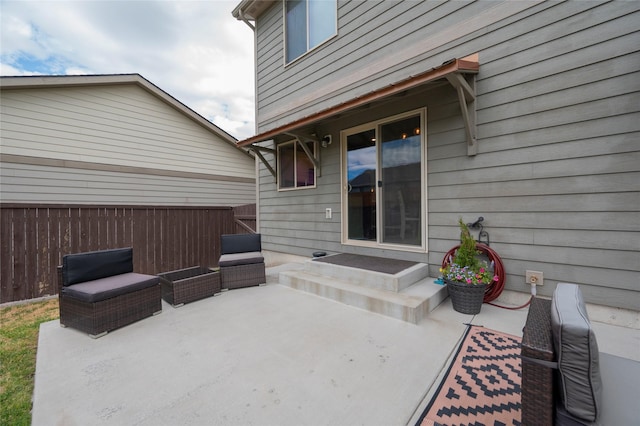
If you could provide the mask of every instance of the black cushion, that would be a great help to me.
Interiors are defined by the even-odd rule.
[[[135,273],[125,273],[67,286],[62,288],[62,293],[66,296],[72,297],[87,302],[93,303],[108,299],[140,290],[159,284],[159,277],[155,276]]]
[[[227,234],[221,236],[221,254],[228,254],[250,252],[261,252],[261,234]]]
[[[132,248],[115,249],[65,255],[63,258],[63,285],[68,286],[107,277],[126,273],[133,272],[133,252]]]

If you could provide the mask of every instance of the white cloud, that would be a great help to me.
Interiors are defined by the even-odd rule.
[[[59,74],[101,74],[138,73],[229,133],[241,139],[251,136],[254,131],[254,73],[253,33],[246,25],[231,16],[231,11],[240,1],[3,1],[1,5],[1,51],[0,74],[5,75]]]

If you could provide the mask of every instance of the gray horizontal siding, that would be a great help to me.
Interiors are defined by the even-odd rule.
[[[319,123],[318,134],[333,133],[334,143],[322,152],[322,174],[315,189],[277,193],[274,178],[262,167],[259,172],[260,226],[267,249],[309,255],[315,250],[353,252],[429,262],[432,275],[436,276],[444,254],[458,241],[457,218],[470,222],[483,215],[493,248],[502,256],[506,271],[506,289],[526,292],[524,270],[543,270],[546,284],[537,293],[550,296],[558,281],[579,282],[588,301],[637,310],[640,306],[640,71],[640,2],[550,2],[525,4],[485,2],[339,2],[339,37],[285,68],[280,57],[282,38],[274,28],[282,24],[280,5],[268,13],[269,38],[258,41],[269,57],[258,56],[258,114],[260,131],[315,112],[440,64],[447,59],[478,52],[481,65],[477,80],[477,113],[479,152],[476,157],[467,157],[464,129],[455,93],[448,84],[441,84],[329,122]],[[340,147],[336,140],[342,129],[420,107],[427,107],[428,254],[340,245]],[[394,64],[393,59],[414,48],[414,58]],[[406,34],[395,25],[375,24],[406,21]],[[333,220],[324,219],[324,208],[333,208]],[[493,11],[496,18],[474,28]],[[351,74],[354,84],[345,85]]]
[[[255,184],[251,182],[240,182],[229,180],[220,180],[154,175],[138,173],[124,173],[83,169],[9,163],[2,163],[0,170],[0,198],[5,203],[95,204],[187,206],[234,206],[255,203]]]
[[[2,131],[3,153],[10,154],[131,166],[140,166],[141,161],[146,167],[193,172],[212,173],[240,177],[251,177],[254,172],[253,161],[230,144],[141,88],[133,85],[55,88],[40,88],[2,91]]]

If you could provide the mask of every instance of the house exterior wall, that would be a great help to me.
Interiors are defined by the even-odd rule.
[[[550,296],[557,282],[579,282],[588,302],[638,310],[640,306],[640,107],[640,2],[380,2],[338,1],[338,36],[287,66],[283,64],[282,3],[278,2],[257,19],[257,130],[261,133],[436,67],[447,60],[478,53],[480,65],[476,86],[478,155],[468,157],[460,109],[454,89],[444,82],[345,117],[318,123],[318,134],[332,133],[335,143],[320,151],[321,169],[316,188],[278,193],[275,179],[262,165],[259,170],[259,223],[265,249],[309,255],[314,251],[352,252],[428,262],[435,277],[444,254],[457,242],[457,218],[470,222],[483,215],[492,246],[505,261],[506,289],[528,292],[524,279],[525,270],[544,271],[545,284],[537,293]],[[427,112],[427,253],[355,246],[341,244],[341,164],[339,132],[353,126],[424,106]],[[325,208],[333,208],[333,219],[325,219]]]
[[[255,202],[255,167],[253,159],[222,138],[136,84],[61,87],[3,88],[1,95],[2,126],[0,132],[2,141],[1,196],[3,203],[44,203],[170,205],[241,205]]]

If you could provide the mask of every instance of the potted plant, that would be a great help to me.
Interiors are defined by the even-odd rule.
[[[440,269],[444,281],[447,285],[448,290],[454,309],[459,312],[467,314],[475,314],[479,313],[482,305],[486,288],[493,281],[498,281],[499,277],[494,274],[494,264],[490,265],[477,256],[482,253],[476,248],[476,243],[467,226],[460,217],[459,224],[461,232],[461,242],[454,254],[449,259],[445,259],[445,265]]]

